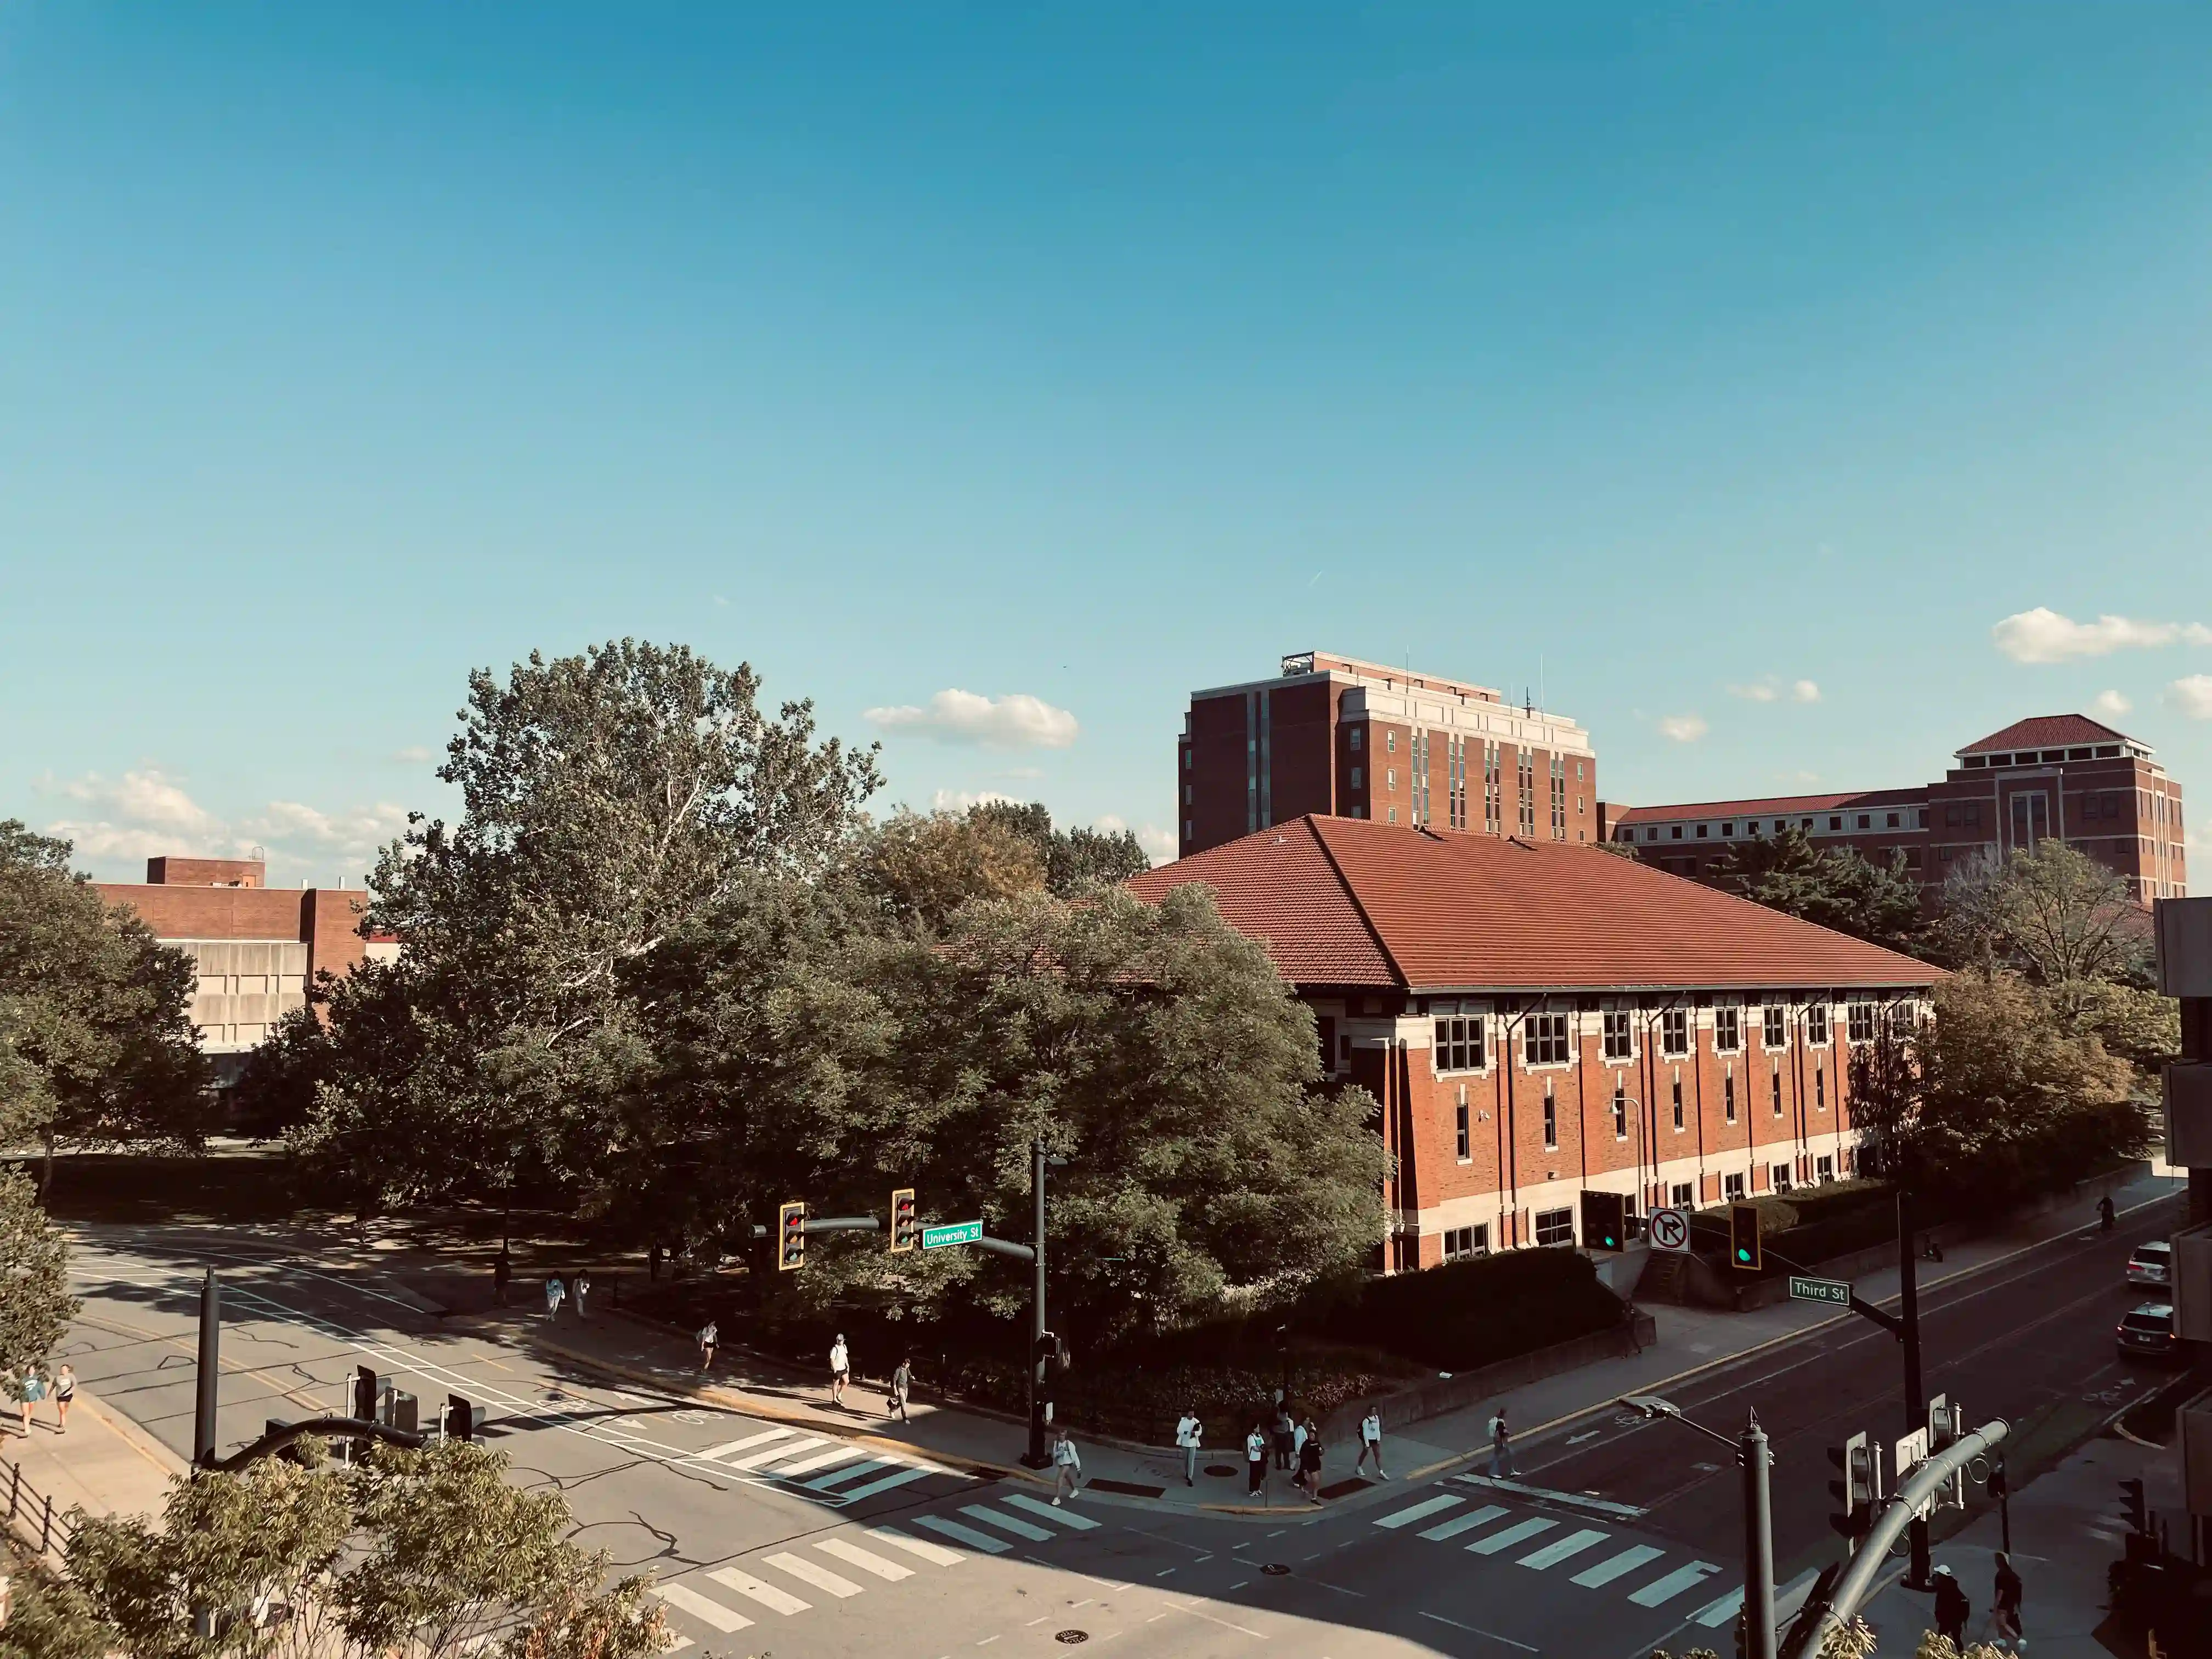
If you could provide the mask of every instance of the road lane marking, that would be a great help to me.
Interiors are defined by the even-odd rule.
[[[1484,1525],[1510,1512],[1505,1507],[1499,1505],[1485,1505],[1467,1514],[1457,1516],[1420,1532],[1418,1535],[1425,1540],[1443,1540]]]
[[[864,1448],[848,1443],[801,1457],[781,1468],[764,1471],[778,1480],[787,1480],[871,1455]]]
[[[1004,1495],[1002,1501],[1037,1515],[1057,1524],[1076,1531],[1093,1530],[1101,1524],[1091,1518],[1021,1493],[1008,1493]]]
[[[913,1571],[841,1538],[816,1540],[815,1547],[843,1561],[848,1565],[890,1582],[896,1582],[914,1576]]]
[[[1539,1650],[1528,1644],[1434,1613],[1423,1611],[1419,1615],[1446,1625],[1529,1653],[1537,1653]]]
[[[1714,1564],[1694,1561],[1632,1594],[1629,1599],[1636,1604],[1649,1607],[1656,1607],[1721,1570]]]
[[[1176,1604],[1170,1601],[1170,1605],[1176,1610],[1240,1632],[1258,1639],[1267,1639],[1264,1633],[1203,1611],[1195,1602],[1188,1604]]]
[[[1778,1588],[1775,1594],[1775,1610],[1778,1624],[1795,1616],[1809,1595],[1813,1583],[1818,1577],[1817,1570],[1808,1570],[1786,1584]],[[1743,1604],[1745,1590],[1740,1586],[1690,1615],[1689,1621],[1708,1628],[1717,1628],[1734,1620]]]
[[[863,1587],[805,1558],[788,1553],[781,1553],[763,1559],[765,1563],[842,1599],[862,1594]]]
[[[699,1458],[708,1461],[719,1460],[732,1452],[764,1444],[771,1441],[787,1438],[796,1431],[787,1427],[769,1429],[764,1432],[726,1443],[696,1454]]]
[[[1585,1528],[1576,1531],[1519,1559],[1517,1565],[1536,1571],[1545,1571],[1605,1540],[1609,1534],[1601,1530]]]
[[[1535,1518],[1522,1522],[1480,1539],[1465,1547],[1471,1553],[1484,1555],[1495,1554],[1554,1528],[1559,1523],[1550,1520]]]
[[[1403,1527],[1428,1516],[1457,1505],[1467,1500],[1455,1494],[1443,1494],[1421,1502],[1376,1520],[1373,1523],[1376,1528],[1395,1528]]]
[[[875,1480],[837,1494],[840,1503],[849,1503],[891,1489],[933,1473],[943,1472],[928,1468],[917,1466],[904,1468]]]
[[[948,1519],[935,1516],[915,1516],[913,1523],[983,1552],[994,1554],[1008,1553],[1012,1547],[1000,1540]]]
[[[1600,1587],[1661,1557],[1665,1553],[1659,1547],[1640,1545],[1628,1548],[1575,1576],[1571,1582],[1578,1586],[1588,1588]]]
[[[731,1566],[711,1571],[707,1576],[711,1579],[775,1611],[787,1616],[808,1609],[812,1604]]]
[[[1520,1481],[1472,1474],[1465,1474],[1451,1477],[1456,1482],[1485,1487],[1515,1495],[1576,1506],[1625,1519],[1636,1519],[1646,1514],[1646,1509],[1591,1496],[1532,1486]]]
[[[949,1566],[960,1564],[965,1558],[958,1553],[912,1536],[889,1527],[878,1527],[869,1529],[868,1535],[887,1545],[904,1551],[933,1565]]]
[[[1048,1541],[1054,1536],[1052,1533],[999,1510],[981,1504],[962,1505],[961,1513],[1030,1541]]]
[[[755,1621],[679,1583],[654,1586],[653,1593],[670,1604],[726,1633],[730,1633],[750,1626]]]

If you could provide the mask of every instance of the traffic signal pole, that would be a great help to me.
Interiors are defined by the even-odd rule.
[[[1742,1467],[1746,1577],[1744,1611],[1747,1659],[1777,1659],[1776,1624],[1769,1471],[1771,1458],[1768,1440],[1753,1412],[1750,1413],[1739,1440],[1739,1455]]]
[[[1034,1214],[1032,1252],[1033,1286],[1030,1358],[1024,1369],[1029,1380],[1030,1436],[1027,1453],[1023,1461],[1027,1467],[1042,1469],[1048,1464],[1043,1407],[1039,1396],[1037,1355],[1047,1329],[1045,1231],[1047,1163],[1043,1139],[1033,1139],[1031,1169]]]
[[[192,1468],[197,1472],[213,1467],[216,1460],[221,1293],[212,1267],[205,1269],[200,1302]]]
[[[1922,1367],[1917,1316],[1916,1264],[1909,1196],[1901,1184],[1897,1194],[1900,1300],[1899,1335],[1904,1349],[1905,1429],[1907,1434],[1928,1425],[1928,1406]],[[1910,1564],[1905,1583],[1908,1589],[1924,1593],[1932,1589],[1929,1527],[1926,1520],[1916,1515],[1909,1523]]]

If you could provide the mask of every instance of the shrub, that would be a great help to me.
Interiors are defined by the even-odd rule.
[[[1303,1310],[1302,1326],[1335,1340],[1387,1350],[1441,1369],[1462,1371],[1616,1326],[1625,1316],[1624,1304],[1598,1281],[1592,1261],[1570,1249],[1539,1249],[1516,1251],[1368,1281]]]

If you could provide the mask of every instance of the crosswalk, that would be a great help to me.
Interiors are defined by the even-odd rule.
[[[677,1461],[777,1483],[796,1494],[840,1509],[934,1476],[940,1478],[940,1492],[963,1491],[986,1484],[981,1479],[943,1466],[921,1455],[783,1426],[748,1425],[753,1431],[694,1453],[678,1453]],[[601,1435],[620,1445],[635,1434],[629,1423],[619,1419],[599,1425]]]
[[[1099,1522],[1075,1510],[1016,1492],[1000,1494],[995,1502],[963,1504],[951,1514],[922,1513],[903,1517],[902,1526],[878,1525],[817,1539],[737,1564],[718,1566],[653,1588],[672,1615],[671,1654],[697,1644],[684,1627],[695,1624],[724,1635],[807,1613],[818,1604],[835,1604],[863,1595],[876,1583],[897,1583],[930,1571],[956,1568],[973,1553],[994,1555],[1061,1535],[1093,1530]]]
[[[1473,1499],[1455,1492],[1440,1492],[1376,1517],[1371,1524],[1383,1530],[1417,1528],[1413,1535],[1429,1542],[1449,1543],[1477,1556],[1504,1558],[1534,1573],[1567,1568],[1566,1583],[1582,1589],[1595,1591],[1619,1585],[1632,1605],[1658,1609],[1688,1594],[1723,1570],[1713,1563],[1688,1559],[1661,1572],[1667,1550],[1658,1546],[1626,1541],[1612,1528],[1575,1518],[1518,1510],[1505,1504],[1485,1503],[1468,1507]],[[1689,1622],[1716,1629],[1735,1617],[1743,1595],[1740,1587],[1692,1613]]]

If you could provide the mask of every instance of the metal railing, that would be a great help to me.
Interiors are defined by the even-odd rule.
[[[5,1524],[15,1528],[27,1544],[34,1539],[40,1555],[61,1555],[79,1527],[75,1510],[58,1510],[52,1494],[40,1494],[24,1477],[22,1466],[19,1463],[9,1465],[3,1482],[6,1509]]]

